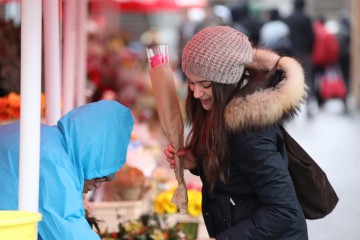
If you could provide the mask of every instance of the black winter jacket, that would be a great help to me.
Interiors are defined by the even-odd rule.
[[[248,92],[245,85],[243,90],[245,93],[231,100],[225,110],[225,120],[227,127],[233,134],[231,145],[230,170],[227,184],[219,183],[215,185],[214,191],[210,191],[200,161],[197,169],[193,173],[200,175],[203,183],[202,192],[203,196],[202,207],[204,220],[210,237],[227,240],[260,240],[264,239],[283,240],[308,240],[306,221],[300,205],[298,201],[288,169],[288,160],[282,134],[278,123],[292,116],[306,96],[306,87],[302,67],[293,59],[285,57],[280,60],[279,68],[283,74],[279,81],[272,81],[263,84],[264,88],[252,87],[250,83]],[[265,51],[260,51],[255,61],[269,62],[275,56]]]
[[[304,215],[298,202],[287,167],[287,156],[280,129],[276,126],[270,126],[254,132],[236,136],[234,140],[231,153],[229,182],[225,185],[220,183],[216,185],[214,192],[209,191],[204,174],[199,168],[200,176],[204,184],[202,189],[203,199],[202,207],[204,219],[209,235],[218,239],[237,240],[248,239],[301,240],[307,239],[307,229]]]

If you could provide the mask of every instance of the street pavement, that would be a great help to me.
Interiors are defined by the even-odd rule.
[[[288,131],[303,147],[315,160],[326,173],[329,180],[332,184],[339,198],[339,201],[334,211],[323,219],[307,221],[310,240],[360,240],[360,132],[360,112],[354,111],[349,102],[350,110],[346,115],[344,112],[344,106],[342,102],[338,100],[331,100],[326,102],[322,109],[315,108],[314,105],[310,105],[313,111],[311,119],[307,115],[306,106],[302,106],[299,116],[284,126]]]

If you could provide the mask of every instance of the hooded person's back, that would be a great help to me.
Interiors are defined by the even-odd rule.
[[[40,182],[39,211],[43,216],[42,221],[38,223],[39,239],[64,239],[68,240],[75,239],[101,239],[91,228],[85,218],[82,196],[84,181],[107,176],[118,171],[126,160],[127,146],[129,142],[133,124],[133,119],[129,109],[114,101],[101,101],[82,106],[71,111],[58,121],[57,126],[41,125],[40,164]],[[0,127],[0,194],[0,210],[18,210],[19,147],[20,127],[19,121]]]

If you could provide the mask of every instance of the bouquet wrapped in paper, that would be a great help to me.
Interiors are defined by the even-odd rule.
[[[183,147],[184,129],[183,121],[175,85],[174,78],[169,59],[167,45],[158,45],[147,49],[148,58],[150,67],[149,71],[154,94],[158,114],[161,128],[169,143],[174,146],[175,150],[177,151]],[[187,209],[188,199],[186,186],[184,178],[184,171],[182,159],[180,159],[175,153],[175,162],[176,162],[174,171],[178,186],[172,198],[172,202],[178,207],[181,213],[186,213]]]

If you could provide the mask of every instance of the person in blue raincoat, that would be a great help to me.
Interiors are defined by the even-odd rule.
[[[85,217],[82,194],[98,186],[100,182],[108,180],[108,176],[112,176],[122,167],[126,160],[127,149],[134,122],[130,110],[117,102],[104,100],[98,102],[86,104],[71,111],[61,118],[55,126],[41,125],[40,174],[39,211],[43,217],[38,226],[39,239],[48,240],[64,239],[68,240],[77,239],[85,240],[101,239],[90,227]],[[19,150],[20,122],[14,122],[0,127],[0,210],[18,210]]]

